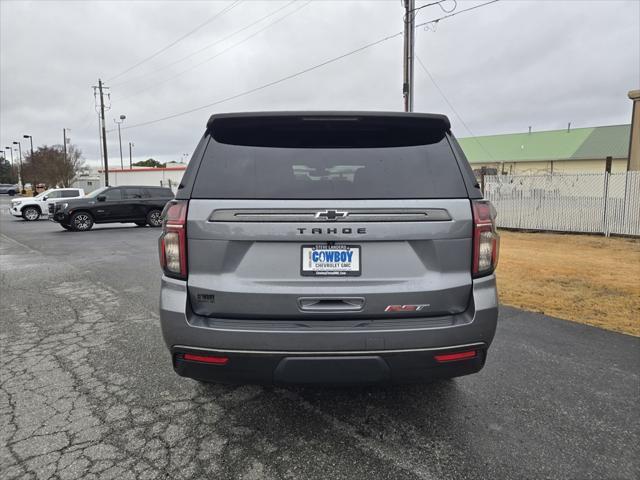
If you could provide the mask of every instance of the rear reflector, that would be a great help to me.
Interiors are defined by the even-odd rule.
[[[475,358],[477,354],[477,350],[473,350],[469,351],[459,352],[454,353],[444,354],[435,355],[434,357],[437,362],[448,362],[464,360]]]
[[[214,356],[185,353],[183,356],[184,360],[193,361],[211,364],[220,365],[226,365],[230,359],[228,357]]]

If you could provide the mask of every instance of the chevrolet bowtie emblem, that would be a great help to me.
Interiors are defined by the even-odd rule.
[[[348,217],[348,212],[344,211],[330,210],[326,210],[317,212],[316,211],[315,218],[318,219],[335,220]]]

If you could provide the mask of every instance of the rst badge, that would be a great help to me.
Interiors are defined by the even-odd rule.
[[[413,312],[420,311],[429,307],[431,304],[408,304],[404,305],[389,305],[385,308],[384,312]]]

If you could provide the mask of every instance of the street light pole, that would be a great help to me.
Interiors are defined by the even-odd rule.
[[[134,143],[130,142],[129,143],[129,163],[130,171],[132,168],[132,148],[134,145]]]
[[[11,163],[12,168],[14,167],[13,152],[13,151],[12,147],[7,146],[6,148],[5,146],[5,150],[9,150],[10,151]]]
[[[30,147],[31,159],[33,160],[34,153],[33,146],[33,139],[31,135],[23,135],[23,138],[29,138],[30,142]]]
[[[13,156],[13,148],[9,146],[8,146],[4,148],[4,150],[8,150],[10,151],[11,165],[11,169],[12,175],[14,174],[15,168]],[[5,156],[6,158],[6,153]]]
[[[120,121],[118,121],[114,119],[114,121],[118,126],[119,145],[120,153],[121,167],[122,171],[124,169],[123,164],[122,142],[121,139],[121,123],[126,119],[126,115],[120,115]]]
[[[22,167],[23,169],[22,162],[21,143],[17,141],[12,142],[14,145],[18,145],[19,155],[19,184],[21,191],[22,195],[23,194],[25,193],[24,188],[22,174]],[[35,191],[35,185],[33,188],[34,188]]]

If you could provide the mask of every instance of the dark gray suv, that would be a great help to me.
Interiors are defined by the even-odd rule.
[[[450,130],[449,120],[443,115],[364,112],[274,112],[213,115],[190,162],[176,196],[164,209],[159,255],[163,271],[160,304],[162,330],[176,373],[199,380],[226,383],[403,383],[458,376],[477,372],[483,367],[496,327],[498,308],[495,274],[499,241],[495,226],[495,210],[482,196],[469,164]]]

